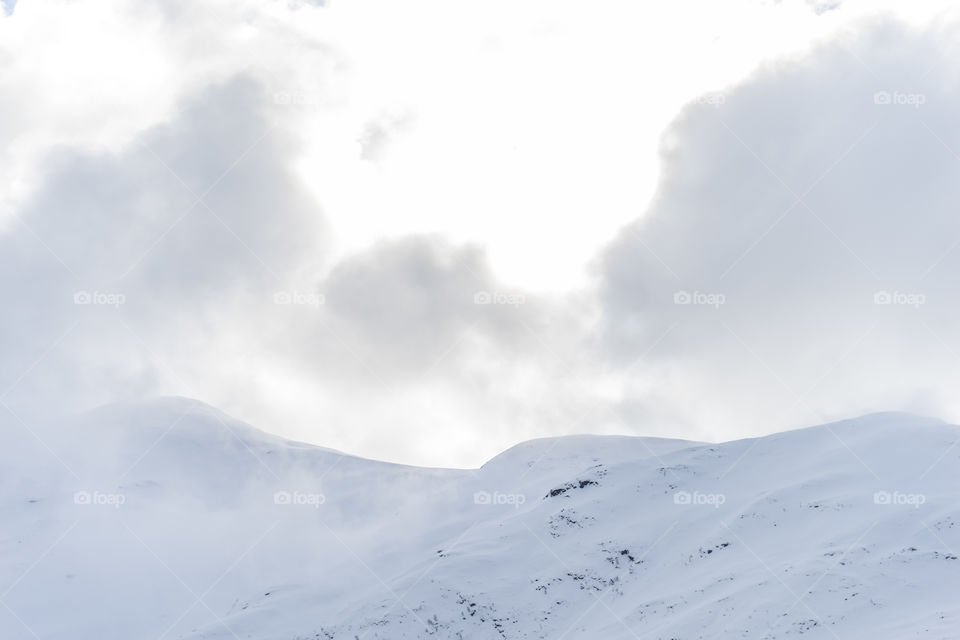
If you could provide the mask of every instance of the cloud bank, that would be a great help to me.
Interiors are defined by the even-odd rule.
[[[960,219],[956,215],[960,138],[954,118],[960,97],[954,61],[957,22],[943,16],[934,26],[914,27],[893,18],[867,20],[833,33],[812,50],[774,59],[720,91],[714,88],[688,103],[662,132],[658,172],[636,172],[637,185],[659,175],[649,207],[640,209],[642,188],[626,179],[633,151],[606,152],[646,140],[623,105],[604,116],[592,99],[561,107],[571,120],[542,127],[534,108],[496,100],[503,123],[527,132],[517,156],[506,153],[486,101],[465,112],[453,95],[427,95],[438,67],[384,100],[369,84],[393,67],[350,49],[319,26],[327,15],[347,33],[357,16],[314,5],[211,5],[175,5],[145,14],[141,66],[157,61],[155,80],[110,93],[107,72],[84,80],[102,98],[74,95],[75,113],[50,98],[31,111],[20,100],[31,76],[31,61],[0,54],[6,67],[0,129],[12,173],[3,185],[4,225],[0,238],[0,290],[8,310],[0,317],[0,415],[18,430],[52,414],[160,393],[198,397],[269,431],[373,457],[424,464],[476,465],[521,439],[584,431],[727,439],[879,410],[903,409],[960,419],[952,391],[956,384]],[[524,39],[511,32],[477,49],[452,45],[455,55],[493,55],[450,86],[519,87],[479,76],[481,69],[503,70],[502,46],[549,76],[542,95],[552,101],[559,70],[519,45]],[[654,122],[686,88],[653,105],[658,79],[648,74],[622,104],[649,104]],[[54,16],[52,5],[22,3],[2,26]],[[804,11],[804,20],[834,20],[844,6],[817,13],[796,2],[783,11]],[[592,250],[592,270],[561,284]],[[530,274],[555,272],[549,287],[530,286]],[[510,271],[519,246],[532,271]],[[185,69],[179,82],[164,85],[178,59]],[[573,33],[541,25],[547,40]],[[304,55],[296,66],[282,42]],[[610,58],[614,69],[629,68],[625,58]],[[565,128],[586,139],[556,137]],[[426,52],[402,51],[407,62]]]
[[[960,219],[956,214],[960,135],[951,116],[960,101],[956,73],[946,64],[957,28],[916,31],[885,21],[866,25],[854,40],[827,42],[808,57],[769,66],[726,94],[722,104],[696,104],[685,110],[663,138],[663,177],[652,207],[639,221],[625,229],[604,255],[601,269],[606,343],[613,358],[673,328],[655,352],[660,381],[691,394],[682,415],[719,435],[739,422],[752,431],[786,423],[797,425],[880,408],[901,408],[956,417],[957,406],[951,398],[956,368]]]

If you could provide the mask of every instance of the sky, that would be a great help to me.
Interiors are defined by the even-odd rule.
[[[0,419],[13,428],[115,401],[170,395],[194,397],[269,432],[369,457],[418,465],[472,467],[524,439],[576,433],[614,433],[720,441],[769,433],[877,411],[902,410],[958,421],[960,218],[956,213],[960,165],[958,47],[960,4],[953,2],[759,1],[647,3],[233,0],[150,3],[115,0],[22,0],[4,3],[0,31]]]

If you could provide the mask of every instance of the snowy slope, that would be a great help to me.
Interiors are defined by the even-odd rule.
[[[538,440],[517,445],[477,470],[420,469],[366,460],[269,436],[186,398],[106,407],[61,425],[3,424],[0,449],[0,638],[190,639],[423,638],[960,638],[960,466],[960,428],[905,414],[883,414],[760,438],[713,445],[665,439],[583,436]]]

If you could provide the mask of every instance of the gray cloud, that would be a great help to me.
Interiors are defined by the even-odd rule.
[[[114,400],[169,392],[199,397],[285,434],[389,457],[417,448],[418,434],[444,427],[428,441],[459,440],[469,449],[499,430],[488,446],[490,456],[516,439],[510,430],[522,412],[528,429],[538,421],[537,413],[526,408],[524,376],[558,367],[576,342],[577,312],[564,300],[528,294],[497,282],[480,247],[455,245],[439,237],[413,236],[385,241],[325,269],[323,216],[288,169],[298,150],[294,137],[269,121],[270,93],[243,78],[211,88],[184,105],[168,123],[145,132],[118,153],[93,154],[64,148],[50,155],[40,190],[19,212],[19,222],[0,239],[5,264],[0,289],[14,311],[4,315],[2,381],[11,392],[3,399],[31,425],[50,412],[88,407]],[[297,399],[290,419],[291,397],[306,388],[311,395]],[[76,293],[91,295],[90,304],[76,304]],[[475,417],[450,423],[451,413]],[[419,399],[433,396],[429,407]]]
[[[597,288],[542,296],[516,289],[494,276],[481,246],[457,245],[440,236],[393,237],[328,265],[323,216],[291,170],[298,153],[297,138],[278,117],[272,94],[247,78],[212,87],[185,104],[167,124],[146,131],[118,153],[93,153],[64,148],[50,154],[41,187],[0,239],[0,291],[10,311],[0,316],[1,398],[24,415],[165,392],[199,397],[267,430],[373,456],[410,461],[478,460],[529,436],[588,431],[726,438],[880,409],[907,409],[959,418],[949,398],[956,383],[960,219],[956,216],[959,135],[953,117],[960,100],[947,46],[952,30],[915,34],[889,23],[865,26],[858,40],[830,43],[808,56],[770,66],[716,100],[699,101],[680,114],[663,138],[661,182],[651,209],[619,235],[599,258]],[[73,303],[77,292],[124,295],[124,305]],[[920,294],[924,304],[875,304],[878,291],[908,302]],[[367,139],[374,160],[384,131]],[[685,291],[692,304],[674,303]]]
[[[391,142],[400,134],[408,130],[415,124],[416,116],[411,111],[397,116],[385,116],[368,122],[359,140],[361,147],[361,158],[373,162],[381,160]]]
[[[296,148],[295,140],[264,118],[262,90],[251,81],[242,78],[207,90],[183,107],[171,121],[144,133],[119,153],[92,154],[63,148],[50,154],[40,190],[19,213],[18,220],[0,240],[4,266],[0,289],[10,311],[2,317],[3,383],[17,386],[10,400],[42,400],[54,392],[68,405],[150,390],[156,385],[158,363],[151,350],[168,357],[191,351],[211,338],[245,296],[276,289],[281,278],[322,254],[324,234],[321,213],[285,167]],[[90,304],[74,304],[77,292],[88,293]]]
[[[273,326],[284,327],[270,338],[269,351],[285,356],[287,366],[296,371],[300,381],[311,381],[326,424],[336,423],[335,431],[319,439],[351,442],[345,448],[385,457],[395,456],[397,451],[450,447],[461,455],[482,450],[491,456],[515,440],[517,432],[543,434],[562,425],[564,409],[554,406],[567,387],[563,377],[578,378],[584,357],[576,352],[583,334],[584,306],[573,296],[542,296],[504,286],[491,272],[483,251],[478,247],[453,244],[437,236],[408,236],[377,244],[336,264],[311,293],[322,295],[324,303],[313,309],[308,305],[282,305],[275,308]]]
[[[457,361],[459,352],[449,353],[462,341],[472,338],[487,341],[483,348],[500,350],[516,359],[531,354],[529,331],[543,332],[546,323],[547,303],[536,296],[508,289],[491,274],[482,250],[476,247],[452,245],[437,237],[412,236],[378,245],[364,253],[347,258],[335,266],[320,286],[326,298],[327,319],[336,324],[337,333],[363,353],[365,360],[380,363],[385,371],[408,375],[443,365],[441,358],[448,364]],[[448,371],[450,366],[443,366],[438,371]]]
[[[956,411],[948,401],[960,344],[957,334],[960,219],[957,215],[960,134],[955,125],[960,93],[946,44],[956,28],[916,34],[891,23],[875,23],[855,42],[834,41],[802,59],[773,65],[727,93],[722,103],[688,106],[663,138],[663,177],[650,211],[622,232],[603,257],[602,277],[605,339],[611,358],[628,359],[667,332],[652,354],[664,387],[692,398],[686,412],[719,431],[770,430],[860,411],[897,407],[932,412]],[[894,304],[875,304],[874,294],[889,292]],[[678,291],[693,295],[692,304],[674,304]]]

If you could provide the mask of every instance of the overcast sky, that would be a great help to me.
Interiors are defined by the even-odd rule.
[[[652,3],[525,1],[214,0],[153,3],[116,0],[6,0],[0,31],[0,416],[15,426],[117,400],[176,394],[207,402],[266,431],[371,457],[424,465],[475,466],[522,439],[585,432],[728,440],[885,410],[906,410],[960,421],[960,214],[960,71],[960,11],[950,2],[755,0]]]

